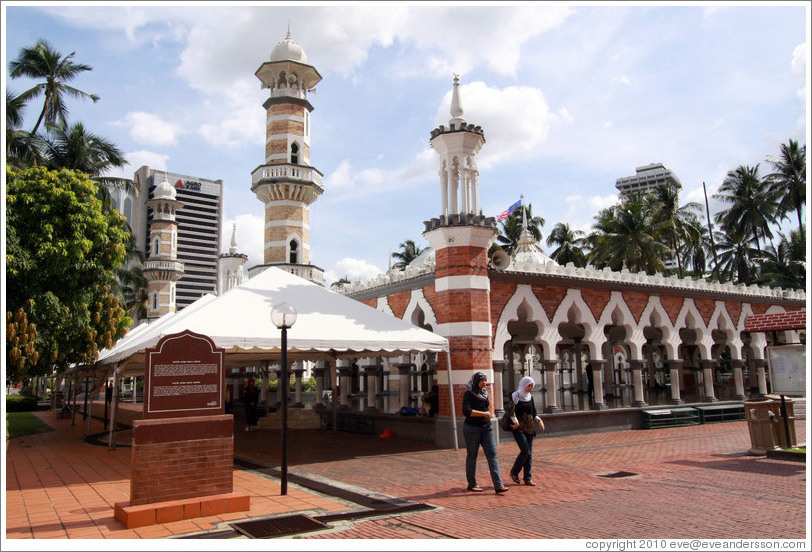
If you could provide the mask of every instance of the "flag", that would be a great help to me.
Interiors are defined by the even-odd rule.
[[[497,217],[497,222],[500,222],[506,219],[510,215],[517,209],[521,206],[521,199],[509,207],[504,211]]]

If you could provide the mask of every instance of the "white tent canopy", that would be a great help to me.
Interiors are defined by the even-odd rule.
[[[297,310],[297,321],[287,332],[288,355],[291,360],[393,356],[430,351],[437,352],[449,350],[447,339],[282,270],[272,267],[218,297],[205,296],[174,315],[167,315],[144,327],[139,326],[109,350],[101,351],[96,367],[117,367],[120,374],[142,374],[144,369],[144,350],[154,348],[162,337],[186,330],[205,335],[212,339],[216,346],[225,349],[228,366],[257,365],[264,361],[278,363],[281,356],[281,331],[272,324],[270,314],[273,306],[286,302]]]

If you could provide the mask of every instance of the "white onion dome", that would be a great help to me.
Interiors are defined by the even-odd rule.
[[[175,200],[177,193],[175,188],[166,180],[165,180],[155,188],[154,195],[154,199],[164,199]]]
[[[274,62],[281,61],[293,61],[307,64],[307,57],[302,47],[293,40],[289,29],[286,38],[275,46],[271,54],[270,61]]]

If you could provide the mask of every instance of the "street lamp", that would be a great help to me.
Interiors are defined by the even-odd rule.
[[[271,314],[271,320],[274,325],[281,330],[281,373],[279,385],[282,386],[281,402],[282,416],[282,453],[281,476],[281,495],[287,495],[287,415],[287,399],[288,395],[289,379],[287,355],[287,329],[291,327],[296,323],[297,315],[295,308],[291,305],[287,303],[281,303],[272,307]]]

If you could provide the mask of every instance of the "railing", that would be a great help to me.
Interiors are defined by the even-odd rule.
[[[253,277],[272,266],[281,269],[299,277],[320,285],[324,284],[324,276],[323,269],[316,266],[309,265],[287,264],[269,264],[254,266],[249,269],[249,278]]]
[[[272,165],[263,165],[256,168],[252,173],[252,185],[257,185],[261,180],[280,179],[312,183],[322,188],[323,176],[319,171],[311,167],[289,164],[276,164]]]
[[[144,270],[154,270],[175,271],[184,272],[184,264],[180,262],[175,261],[161,260],[147,260],[144,264]]]

